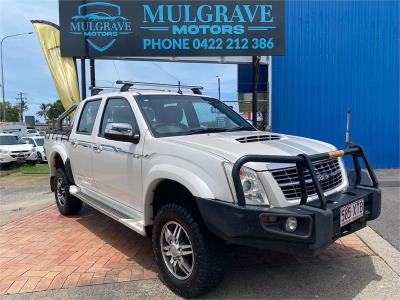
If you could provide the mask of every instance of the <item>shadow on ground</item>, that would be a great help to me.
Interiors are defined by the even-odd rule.
[[[106,243],[119,251],[127,257],[128,257],[128,261],[133,262],[150,271],[157,271],[153,255],[149,255],[152,251],[152,246],[150,240],[138,234],[132,230],[103,214],[86,205],[84,205],[77,220],[80,224],[87,228],[88,230]]]
[[[283,298],[287,299],[312,298],[324,298],[331,297],[343,299],[353,298],[357,295],[372,282],[381,280],[381,276],[377,275],[372,261],[373,257],[359,255],[353,250],[342,244],[342,250],[352,254],[347,257],[334,259],[328,255],[307,258],[244,247],[234,247],[229,249],[228,255],[226,276],[220,286],[214,291],[208,294],[206,298]],[[83,208],[78,222],[107,243],[120,251],[136,263],[147,269],[154,268],[153,255],[147,255],[152,252],[151,241],[139,235],[122,225],[88,207]],[[141,253],[142,257],[137,255]]]
[[[237,269],[231,264],[229,269],[222,283],[217,290],[210,293],[207,298],[259,298],[280,299],[323,298],[352,299],[359,294],[373,281],[381,281],[381,276],[377,275],[371,257],[364,257],[355,259],[337,259],[326,261],[293,264],[289,262],[283,262],[273,265],[267,265],[262,263],[246,268]]]

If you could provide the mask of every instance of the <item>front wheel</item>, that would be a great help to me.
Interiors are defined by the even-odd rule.
[[[37,162],[38,164],[42,164],[43,163],[43,159],[41,154],[38,152],[37,155]]]
[[[223,278],[224,272],[225,259],[223,254],[222,247],[217,239],[209,233],[205,227],[193,217],[193,215],[186,209],[178,205],[173,204],[169,204],[162,207],[159,211],[154,221],[153,230],[153,248],[158,266],[160,270],[160,276],[163,282],[173,291],[180,296],[187,298],[193,298],[198,297],[208,292],[217,286]]]

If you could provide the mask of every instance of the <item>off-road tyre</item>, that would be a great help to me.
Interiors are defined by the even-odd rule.
[[[70,184],[68,180],[64,170],[62,168],[58,168],[56,172],[54,183],[54,187],[55,197],[58,209],[61,214],[65,216],[69,216],[78,214],[81,209],[82,205],[82,201],[75,197],[70,194],[69,191]]]
[[[160,279],[174,292],[178,295],[185,298],[194,298],[202,296],[216,287],[223,278],[225,269],[225,261],[224,248],[221,241],[210,233],[202,222],[198,220],[190,211],[183,207],[175,204],[168,204],[160,208],[156,216],[153,224],[152,239],[155,258],[160,270]],[[161,245],[162,232],[165,225],[172,222],[175,222],[182,226],[189,239],[192,246],[194,263],[190,276],[186,279],[179,279],[172,274],[164,260]]]

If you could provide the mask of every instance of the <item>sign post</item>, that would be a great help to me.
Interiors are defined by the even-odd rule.
[[[260,63],[259,57],[253,55],[252,60],[252,122],[254,127],[257,127],[257,116],[258,100],[257,89],[258,85],[259,65],[259,61]]]

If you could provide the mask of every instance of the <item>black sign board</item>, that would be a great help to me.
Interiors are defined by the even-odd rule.
[[[164,56],[255,56],[284,55],[285,47],[285,1],[273,0],[259,1],[254,0],[240,1],[230,1],[216,0],[212,1],[190,0],[138,1],[134,0],[106,1],[83,1],[59,0],[61,40],[61,50],[62,56],[95,58],[99,57]]]

